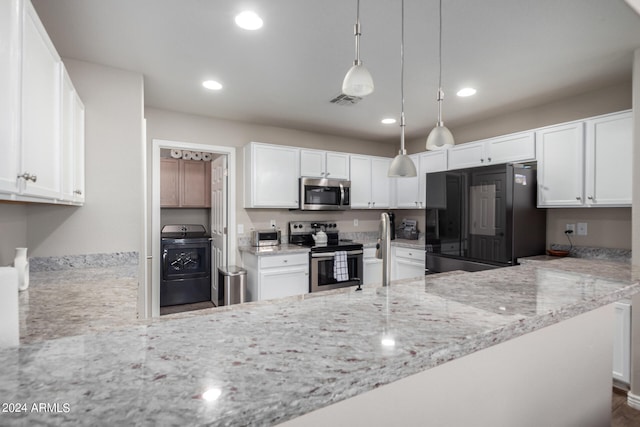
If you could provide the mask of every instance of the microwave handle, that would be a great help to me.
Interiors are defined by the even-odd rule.
[[[342,183],[339,184],[340,188],[340,196],[341,194],[340,201],[340,206],[346,205],[345,204],[345,194],[344,187]]]

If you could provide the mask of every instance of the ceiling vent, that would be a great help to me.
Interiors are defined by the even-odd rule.
[[[351,105],[356,104],[362,100],[364,98],[356,96],[351,96],[342,93],[330,100],[330,104],[331,103],[338,105]]]

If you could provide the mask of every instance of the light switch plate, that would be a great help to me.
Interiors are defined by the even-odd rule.
[[[244,233],[244,225],[242,224],[238,224],[237,227],[237,232],[239,235],[243,235]]]
[[[577,235],[582,236],[587,236],[588,232],[588,230],[587,223],[577,223]]]

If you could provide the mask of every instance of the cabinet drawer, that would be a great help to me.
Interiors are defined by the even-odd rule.
[[[307,265],[309,262],[308,253],[297,253],[293,254],[286,255],[268,256],[264,256],[260,257],[260,268],[268,268],[288,266],[301,265]]]
[[[425,261],[425,255],[424,250],[420,249],[406,248],[400,247],[396,247],[396,256],[400,258],[407,258],[412,260],[421,261]]]

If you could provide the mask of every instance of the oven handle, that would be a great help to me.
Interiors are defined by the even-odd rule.
[[[332,258],[335,256],[335,252],[322,252],[320,253],[311,253],[311,257],[314,258]],[[352,255],[358,255],[363,254],[363,250],[354,250],[352,251],[346,251],[347,256]]]

